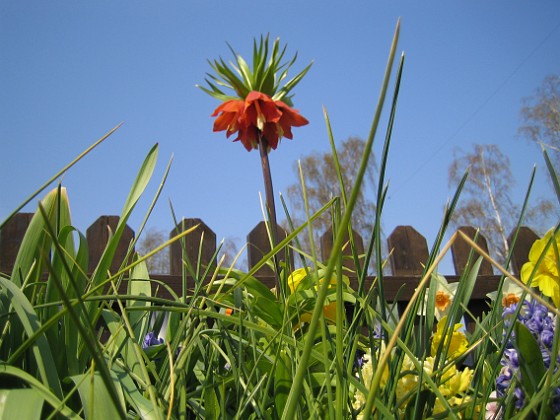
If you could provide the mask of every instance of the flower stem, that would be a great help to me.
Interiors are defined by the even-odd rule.
[[[274,248],[278,242],[278,227],[275,206],[272,179],[268,156],[268,144],[262,133],[259,133],[258,137],[261,160],[266,197],[266,201],[265,206],[268,214],[271,236],[271,248]],[[279,265],[277,255],[276,253],[273,258],[274,259],[276,288],[279,296],[283,295],[279,275]]]

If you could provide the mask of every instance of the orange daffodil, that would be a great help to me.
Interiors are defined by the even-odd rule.
[[[560,251],[560,232],[554,233],[551,229],[540,239],[535,241],[532,246],[529,253],[529,261],[524,264],[521,271],[521,278],[523,282],[533,287],[538,287],[543,295],[550,297],[556,307],[560,308],[560,278],[559,271],[560,259],[559,255]]]
[[[283,137],[293,139],[291,128],[305,125],[309,122],[295,110],[280,100],[274,100],[266,94],[256,91],[251,91],[244,100],[236,99],[229,100],[217,107],[212,115],[217,117],[214,123],[213,131],[225,131],[228,138],[237,131],[238,135],[234,141],[240,141],[248,151],[258,148],[258,137],[261,133],[266,140],[269,148],[276,149],[279,141]]]

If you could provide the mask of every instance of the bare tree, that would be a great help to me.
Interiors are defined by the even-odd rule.
[[[541,145],[546,148],[557,172],[560,167],[560,75],[549,75],[543,81],[542,85],[538,88],[533,96],[524,99],[524,105],[521,109],[521,116],[523,124],[519,129],[519,133],[523,136]]]
[[[493,253],[498,257],[499,262],[504,262],[509,251],[508,236],[517,224],[520,214],[520,207],[513,202],[511,196],[514,183],[509,160],[500,150],[497,145],[486,145],[474,144],[472,152],[465,152],[459,149],[455,151],[454,160],[449,168],[449,186],[457,185],[468,168],[469,174],[459,204],[454,213],[451,222],[455,227],[466,226],[472,226],[480,229]],[[555,209],[551,201],[540,199],[527,210],[523,223],[540,232],[546,228],[545,224]]]
[[[326,152],[322,153],[313,153],[304,157],[300,160],[306,191],[306,195],[310,214],[315,213],[333,197],[341,197],[341,190],[332,153]],[[352,218],[353,229],[359,233],[365,241],[371,234],[374,222],[375,208],[374,203],[366,198],[366,192],[373,194],[372,190],[375,186],[375,177],[378,172],[372,156],[370,166],[366,174]],[[350,137],[342,142],[337,152],[347,196],[349,196],[354,183],[365,146],[365,141],[357,137]],[[296,224],[301,223],[306,220],[304,197],[301,182],[298,181],[287,188],[287,195],[291,210],[290,215]],[[315,244],[319,243],[320,236],[332,226],[332,217],[330,213],[325,213],[313,223]],[[301,235],[300,240],[303,249],[309,253],[310,247],[307,235]],[[294,171],[298,180],[300,179],[299,166],[296,162],[294,166]]]
[[[236,237],[228,237],[224,239],[219,255],[219,261],[223,257],[222,267],[227,268],[234,267],[238,269],[247,269],[247,256],[244,250],[240,253],[240,249],[239,245],[242,241]]]
[[[140,255],[145,255],[152,251],[167,240],[165,232],[156,228],[152,227],[143,232],[142,236],[137,245],[137,250]],[[165,248],[147,260],[147,265],[149,273],[165,274],[169,274],[169,248]]]

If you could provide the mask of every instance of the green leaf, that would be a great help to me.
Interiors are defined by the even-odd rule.
[[[46,336],[43,334],[36,335],[35,332],[40,329],[41,324],[33,307],[21,290],[12,282],[4,278],[0,277],[0,287],[6,290],[11,297],[11,303],[28,337],[35,337],[35,341],[32,347],[33,356],[34,356],[39,376],[44,384],[52,389],[58,397],[62,397],[62,390],[60,385],[59,378],[53,356]]]
[[[146,263],[144,261],[133,267],[128,284],[128,294],[134,296],[151,297],[152,295],[150,279]],[[134,334],[137,339],[142,340],[147,332],[149,320],[149,312],[137,310],[128,312],[128,315]],[[126,308],[150,307],[151,303],[146,300],[127,300]]]
[[[109,241],[92,276],[91,285],[95,287],[106,278],[109,269],[113,260],[115,253],[129,217],[131,213],[145,189],[153,173],[157,161],[158,151],[158,145],[156,144],[151,149],[145,159],[140,169],[126,201],[117,226],[113,235]],[[91,304],[89,312],[91,314]]]
[[[204,398],[205,418],[211,420],[215,419],[216,420],[220,418],[220,405],[215,390],[213,386],[208,386],[204,388]]]
[[[2,363],[0,363],[0,375],[7,375],[13,377],[18,378],[26,383],[41,396],[46,402],[65,418],[72,419],[81,419],[81,417],[67,407],[65,403],[60,400],[52,391],[49,387],[44,385],[34,377],[21,369]]]
[[[117,364],[112,364],[111,369],[116,376],[117,376],[120,383],[126,400],[133,408],[139,417],[145,420],[153,420],[165,418],[162,409],[143,396],[141,391],[137,387],[135,383],[129,375]]]
[[[528,396],[533,395],[537,389],[546,371],[542,357],[540,347],[535,338],[526,326],[517,320],[514,326],[515,340],[515,346],[519,353],[519,361],[522,379],[522,385]]]
[[[16,419],[16,418],[28,420],[40,419],[43,407],[44,400],[40,393],[33,389],[13,389],[9,390],[0,390],[0,420],[5,420]]]
[[[37,280],[43,271],[41,262],[42,254],[48,255],[51,243],[51,239],[45,231],[45,226],[46,222],[43,216],[40,212],[36,212],[32,218],[19,249],[14,265],[11,278],[14,283],[21,287],[25,279],[33,273],[33,281]],[[55,188],[49,192],[41,202],[41,206],[45,209],[51,226],[59,226],[59,222],[69,225],[69,212],[67,195],[65,188]],[[61,215],[63,220],[58,220]]]
[[[543,147],[543,153],[544,157],[551,179],[556,194],[559,201],[560,203],[560,179],[559,179],[553,164],[552,163],[545,149]]]
[[[84,410],[87,419],[118,419],[121,415],[121,411],[117,410],[107,389],[104,380],[98,372],[90,373],[72,376],[67,381],[73,381],[78,389]],[[120,383],[116,375],[112,372],[112,377],[114,386],[117,390],[121,404],[122,410],[125,413],[125,400]]]
[[[121,355],[124,362],[130,371],[142,378],[143,373],[140,364],[144,364],[143,360],[138,358],[134,348],[134,344],[126,332],[123,322],[115,311],[104,309],[102,312],[102,316],[111,334],[111,339],[109,340],[111,344],[110,350],[117,350]]]
[[[276,366],[274,376],[274,391],[276,411],[279,417],[281,417],[287,402],[293,376],[292,373],[292,363],[290,355],[287,350],[281,350],[279,355],[276,359]]]

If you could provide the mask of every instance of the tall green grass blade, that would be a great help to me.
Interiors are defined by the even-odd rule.
[[[125,203],[117,226],[113,235],[110,239],[92,276],[91,282],[91,286],[95,287],[105,279],[125,227],[131,213],[145,189],[153,173],[157,159],[158,151],[158,146],[156,143],[149,152],[142,165]]]
[[[47,339],[44,334],[39,334],[36,338],[32,347],[32,351],[37,367],[39,377],[44,385],[52,389],[56,396],[62,398],[62,391],[59,377],[51,350]],[[0,287],[6,291],[11,300],[12,306],[17,315],[25,332],[28,337],[33,337],[41,325],[38,316],[30,302],[20,289],[12,282],[4,278],[0,277]]]
[[[381,319],[386,322],[388,318],[387,304],[385,298],[383,275],[383,254],[381,245],[382,237],[381,219],[382,211],[388,187],[385,186],[385,176],[393,127],[396,114],[396,110],[402,75],[404,64],[404,54],[402,54],[400,59],[395,81],[395,85],[387,129],[381,157],[381,163],[379,173],[377,196],[377,200],[374,229],[371,236],[371,249],[375,248],[375,256],[376,270],[378,278],[378,302],[381,314]],[[360,289],[363,290],[364,282],[360,280]]]
[[[42,395],[34,389],[2,389],[0,392],[0,419],[14,419],[37,420],[41,419],[44,402]]]
[[[391,48],[376,112],[375,113],[369,137],[366,143],[363,157],[356,178],[356,183],[353,189],[336,237],[335,238],[331,255],[325,274],[325,278],[330,278],[333,272],[336,261],[332,257],[338,254],[343,245],[344,233],[348,226],[353,208],[356,202],[371,152],[375,135],[379,122],[389,81],[399,35],[400,21],[398,21]],[[322,313],[323,305],[327,292],[329,282],[325,281],[319,289],[318,293],[316,306],[313,312],[309,327],[309,335],[306,339],[304,345],[304,349],[299,359],[300,363],[294,376],[294,383],[289,395],[287,404],[283,414],[283,418],[294,418],[307,369],[311,351],[313,346],[313,338],[320,317]],[[366,407],[371,411],[373,404],[374,398],[368,398],[368,403]]]
[[[560,181],[556,172],[556,170],[549,157],[548,154],[544,148],[543,150],[543,154],[551,179],[555,192],[560,203]]]
[[[94,328],[96,324],[96,319],[88,315],[86,309],[85,304],[81,296],[78,296],[78,303],[75,307],[69,298],[58,275],[54,270],[48,259],[44,258],[50,273],[49,279],[58,289],[59,294],[66,309],[72,321],[79,333],[79,339],[83,341],[85,349],[89,350],[89,355],[94,361],[99,373],[103,379],[114,406],[117,411],[123,410],[120,414],[124,414],[124,409],[120,405],[119,396],[117,390],[114,386],[106,361],[103,356],[100,346],[96,338],[96,332]],[[64,253],[61,246],[57,241],[53,241],[54,251],[60,254]],[[47,222],[45,226],[49,235],[54,238],[55,234],[51,225]],[[67,265],[65,260],[62,260],[64,269],[67,273],[71,273],[71,268]],[[40,205],[39,209],[42,215],[45,216],[44,210]]]
[[[0,225],[0,231],[9,220],[44,190],[56,180],[58,179],[73,166],[116,131],[122,124],[122,122],[115,127],[80,154],[73,160],[54,175],[46,182],[36,191],[32,194],[7,217]]]

